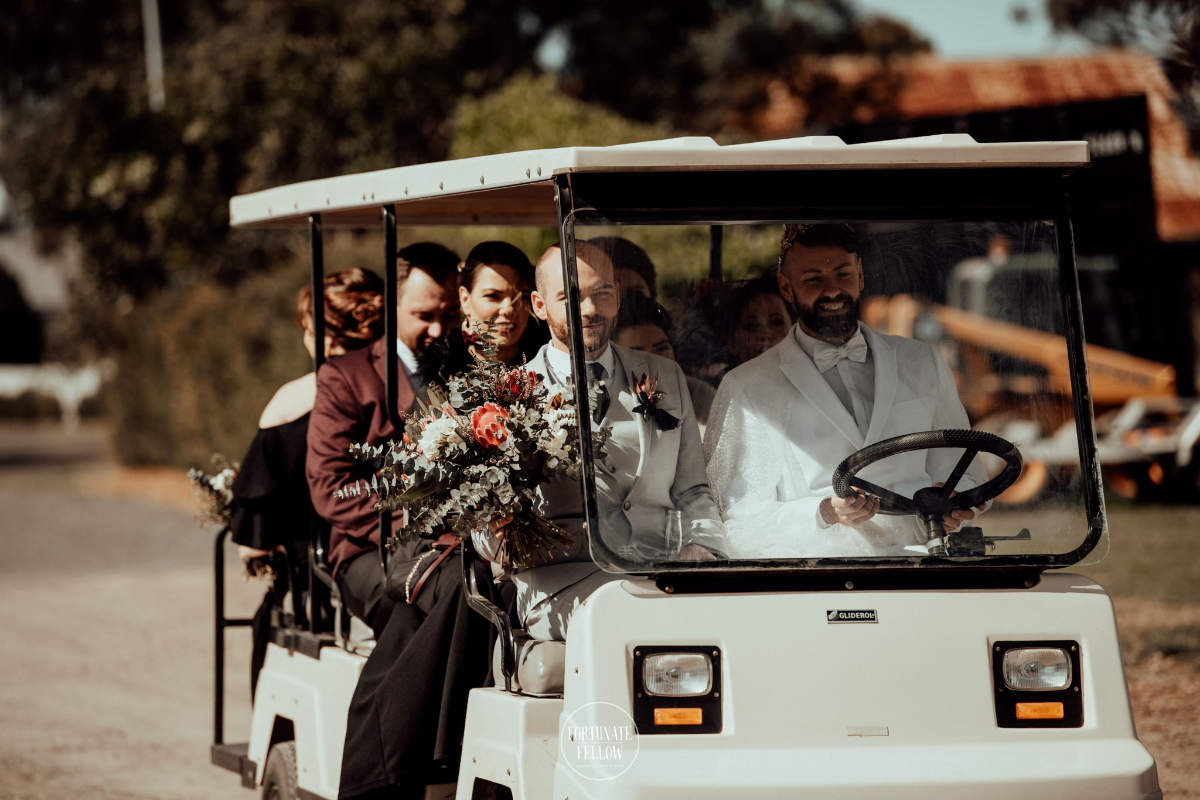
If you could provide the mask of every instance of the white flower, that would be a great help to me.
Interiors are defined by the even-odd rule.
[[[448,446],[462,446],[466,444],[459,432],[456,420],[448,416],[443,416],[429,422],[422,433],[419,440],[418,445],[426,457],[431,460],[436,460]]]
[[[234,469],[226,468],[219,472],[210,479],[210,484],[214,490],[221,492],[225,492],[229,490],[235,477]]]
[[[551,434],[555,435],[567,428],[574,429],[576,424],[574,408],[558,408],[545,411],[544,418]]]
[[[551,430],[548,435],[543,437],[539,443],[542,450],[552,459],[566,460],[570,458],[570,453],[567,444],[569,435],[569,431],[559,428],[556,430]]]

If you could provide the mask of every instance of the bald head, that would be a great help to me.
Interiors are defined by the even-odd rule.
[[[545,297],[549,287],[562,285],[562,249],[558,244],[547,247],[536,263],[535,282],[537,290]],[[606,272],[609,278],[613,278],[613,265],[603,250],[585,240],[578,240],[576,244],[576,260],[585,262],[595,270]]]

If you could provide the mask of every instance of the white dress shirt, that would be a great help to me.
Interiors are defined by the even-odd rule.
[[[416,395],[422,396],[425,385],[420,375],[417,358],[413,352],[404,342],[397,338],[397,354]]]
[[[821,374],[847,410],[854,418],[861,432],[865,435],[869,427],[874,404],[875,388],[875,372],[874,359],[868,343],[866,347],[867,354],[864,362],[857,362],[844,358],[838,360],[835,367],[824,370]],[[798,324],[793,327],[793,334],[801,349],[815,362],[814,356],[817,349],[827,344],[810,336]],[[862,337],[861,322],[855,336]]]
[[[552,379],[559,383],[565,383],[567,378],[571,376],[571,364],[570,353],[560,349],[551,343],[545,347],[547,365],[553,372]],[[616,359],[611,346],[607,346],[599,358],[586,363],[599,363],[603,370],[603,378],[606,382],[610,382],[614,374]]]

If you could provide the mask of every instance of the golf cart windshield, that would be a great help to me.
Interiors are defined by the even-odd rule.
[[[1082,468],[1067,337],[1077,323],[1064,318],[1063,283],[1041,280],[998,282],[982,303],[966,302],[952,291],[975,273],[1000,270],[1010,261],[1033,258],[1059,264],[1059,238],[1054,221],[1038,220],[917,221],[846,218],[723,225],[578,225],[574,231],[584,349],[610,332],[614,347],[602,354],[604,413],[592,412],[609,441],[594,453],[587,489],[595,495],[592,557],[607,570],[637,573],[720,568],[921,566],[1072,563],[1101,554],[1102,512],[1088,514],[1089,471]],[[610,272],[620,302],[606,301],[595,290]],[[1054,447],[1053,467],[1041,451]]]

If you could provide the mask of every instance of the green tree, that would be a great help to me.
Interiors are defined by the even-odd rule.
[[[161,3],[167,104],[161,113],[148,108],[139,3],[69,0],[53,4],[20,0],[0,25],[0,170],[22,211],[40,231],[71,235],[83,244],[86,271],[94,280],[88,303],[101,305],[122,293],[137,301],[162,289],[210,278],[232,283],[263,269],[286,250],[284,239],[229,236],[226,208],[229,196],[281,183],[442,158],[451,141],[453,110],[460,99],[482,96],[522,70],[536,73],[535,52],[552,32],[565,44],[559,82],[569,95],[647,124],[647,135],[663,128],[704,133],[735,129],[735,114],[764,105],[767,83],[781,76],[827,115],[840,113],[833,82],[814,80],[806,56],[843,50],[895,52],[926,48],[928,43],[895,22],[858,18],[848,0],[671,0],[652,4],[623,0],[573,7],[543,0],[517,2],[421,0],[332,3],[322,0],[206,0],[184,4]],[[490,146],[504,151],[517,145],[496,136]]]
[[[845,121],[821,110],[845,105],[828,103],[837,89],[825,78],[816,57],[836,53],[867,53],[884,56],[930,50],[929,42],[899,22],[880,16],[860,17],[849,0],[730,0],[706,3],[680,1],[648,3],[637,0],[614,0],[582,7],[560,25],[567,51],[562,80],[567,91],[589,102],[598,102],[638,121],[663,121],[680,130],[739,133],[739,118],[766,105],[768,85],[781,79],[816,111],[810,118],[820,125]]]
[[[275,240],[228,236],[227,203],[231,195],[276,184],[442,157],[449,141],[451,112],[461,95],[493,89],[516,69],[531,67],[537,32],[527,33],[507,4],[425,1],[334,4],[309,0],[252,0],[246,3],[196,5],[188,15],[164,18],[167,106],[160,114],[148,108],[137,3],[102,3],[92,30],[82,2],[50,5],[29,2],[1,30],[0,51],[6,52],[0,167],[20,207],[40,229],[69,232],[83,244],[86,268],[100,286],[141,298],[165,287],[211,277],[230,282],[263,268],[282,250]]]
[[[1136,48],[1144,50],[1159,58],[1166,76],[1177,94],[1176,106],[1189,130],[1192,149],[1200,153],[1200,6],[1193,0],[1046,0],[1046,12],[1056,30],[1075,32],[1104,47]]]

